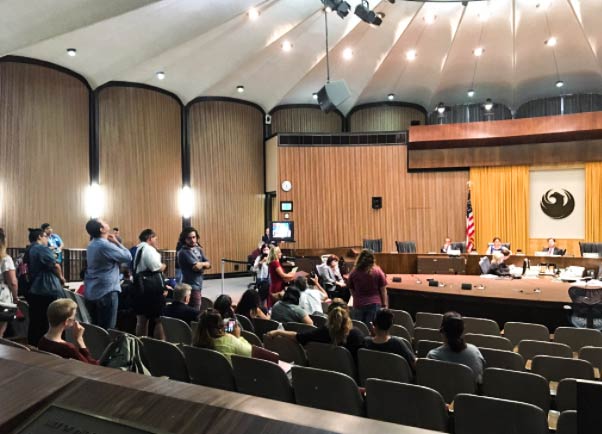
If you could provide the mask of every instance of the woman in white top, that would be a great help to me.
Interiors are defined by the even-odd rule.
[[[18,287],[15,268],[12,258],[7,253],[7,244],[4,229],[0,228],[0,302],[7,304],[16,304],[18,299]],[[3,337],[8,323],[5,321],[0,321],[0,337]]]
[[[261,247],[261,252],[254,261],[253,270],[256,274],[256,281],[258,286],[262,281],[268,282],[269,276],[268,266],[267,259],[270,249],[269,245],[263,244]]]
[[[323,313],[322,303],[328,299],[328,293],[321,287],[315,274],[311,273],[308,277],[298,276],[292,284],[300,290],[300,295],[299,306],[308,314]]]
[[[148,332],[149,320],[154,322],[154,337],[164,341],[165,337],[162,325],[160,321],[161,312],[165,304],[164,285],[153,285],[153,288],[145,287],[142,293],[138,287],[133,298],[133,305],[137,318],[136,332],[137,336],[146,336]],[[156,233],[151,229],[145,229],[140,233],[139,238],[141,242],[137,247],[136,254],[134,258],[135,275],[142,273],[148,274],[157,273],[159,274],[151,281],[156,282],[162,281],[162,277],[161,273],[165,270],[166,266],[161,260],[161,254],[157,251],[158,243],[158,239]]]

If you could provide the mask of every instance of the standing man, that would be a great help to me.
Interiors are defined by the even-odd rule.
[[[85,279],[85,296],[92,304],[93,308],[91,313],[95,324],[106,329],[114,328],[117,320],[118,296],[121,291],[119,279],[120,263],[129,263],[132,259],[130,252],[117,239],[110,231],[109,225],[101,219],[90,219],[86,225],[86,230],[92,239],[87,248],[87,269]]]
[[[62,250],[64,245],[62,240],[60,236],[52,231],[54,230],[49,223],[45,223],[40,226],[43,232],[47,235],[48,239],[48,247],[52,250],[56,257],[56,262],[61,265],[63,261],[63,254]]]
[[[197,230],[192,227],[186,227],[180,235],[180,243],[182,247],[177,254],[178,262],[182,271],[182,282],[190,285],[192,290],[189,305],[200,311],[201,301],[201,294],[203,282],[203,277],[204,271],[211,268],[210,262],[205,256],[201,246],[198,243],[199,238]]]

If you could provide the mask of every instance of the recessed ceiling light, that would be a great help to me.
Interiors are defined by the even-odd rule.
[[[343,51],[342,55],[345,60],[351,60],[353,57],[353,52],[351,48],[345,48]]]
[[[473,50],[473,54],[477,57],[478,57],[482,56],[485,50],[485,49],[481,47],[478,47]]]
[[[250,8],[248,11],[248,13],[249,19],[254,20],[258,19],[260,15],[260,13],[258,9],[254,8]]]
[[[433,24],[437,16],[431,13],[427,13],[423,18],[424,22],[428,25],[429,25]]]
[[[78,51],[74,48],[69,48],[66,50],[68,55],[72,57],[76,56],[77,52]]]
[[[387,95],[387,99],[390,101],[394,100],[395,96],[393,93],[391,93]]]
[[[553,36],[544,41],[545,45],[552,46],[556,46],[557,44],[557,39]]]
[[[313,93],[312,96],[313,100],[317,100],[318,99],[318,95],[317,93]]]
[[[442,102],[441,102],[437,105],[436,109],[439,114],[443,114],[445,112],[446,108],[444,103]]]
[[[411,49],[406,52],[406,56],[405,56],[408,61],[412,61],[416,59],[417,54],[416,50],[412,49]]]
[[[470,98],[474,97],[475,93],[474,89],[469,89],[471,90],[468,90],[467,94]]]
[[[493,107],[493,103],[491,99],[489,98],[487,98],[483,106],[486,111],[490,111]]]
[[[562,80],[558,80],[555,84],[556,87],[559,88],[563,87],[564,86],[564,82]]]
[[[293,46],[290,42],[291,41],[286,40],[282,42],[281,46],[283,51],[287,52],[291,51],[291,50]]]
[[[156,75],[157,79],[161,80],[165,79],[166,74],[162,71],[160,71],[156,73]]]
[[[236,89],[238,93],[242,93],[246,90],[245,89],[243,85],[238,85],[236,88]]]

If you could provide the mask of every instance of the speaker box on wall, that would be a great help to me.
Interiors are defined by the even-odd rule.
[[[410,125],[412,126],[416,126],[421,125],[421,121],[419,120],[411,120]]]
[[[321,89],[317,92],[319,108],[325,112],[329,112],[335,109],[352,95],[344,79],[328,83]]]
[[[375,209],[381,209],[382,207],[382,197],[372,197],[372,208]]]

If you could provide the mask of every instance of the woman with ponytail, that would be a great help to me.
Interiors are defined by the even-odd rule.
[[[462,364],[469,367],[473,371],[476,382],[481,382],[485,361],[477,347],[471,344],[465,343],[463,335],[464,331],[464,325],[463,320],[460,314],[454,311],[445,313],[441,324],[440,331],[444,339],[444,345],[430,351],[427,355],[428,359],[438,360],[448,362]]]

